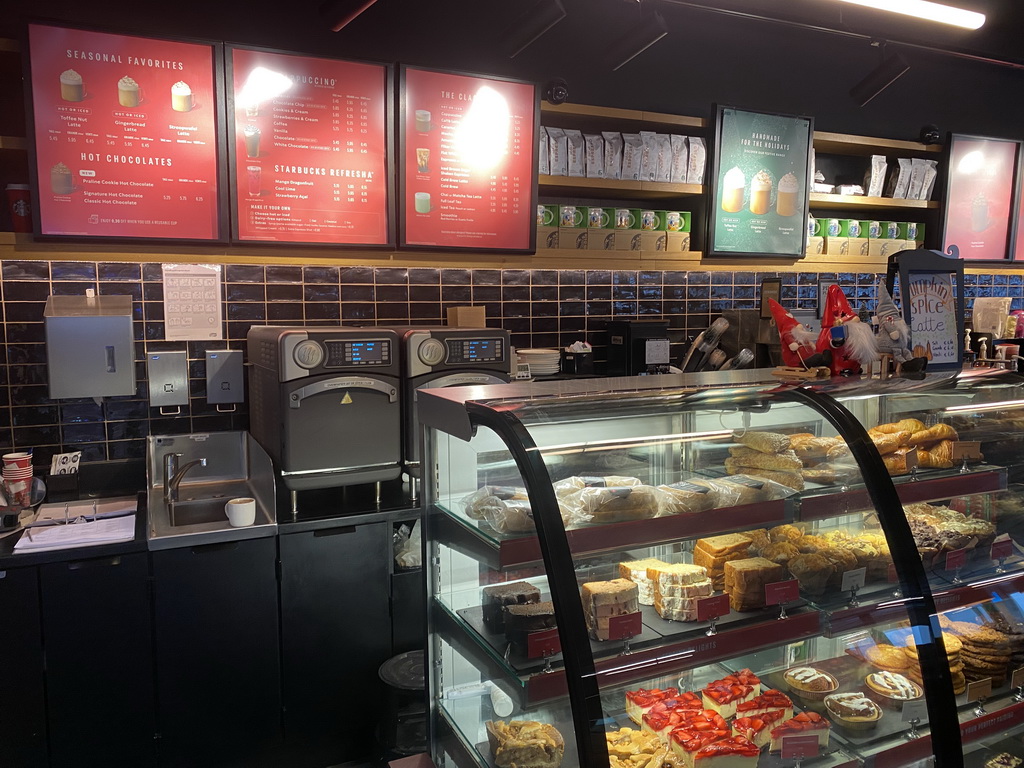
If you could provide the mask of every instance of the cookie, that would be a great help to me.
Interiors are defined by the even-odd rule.
[[[900,648],[886,644],[881,644],[870,647],[865,654],[868,662],[874,666],[885,670],[898,672],[910,667],[910,661]]]

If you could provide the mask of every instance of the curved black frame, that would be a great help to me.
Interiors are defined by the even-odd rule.
[[[599,766],[608,764],[607,744],[604,733],[605,716],[601,704],[597,673],[574,571],[574,561],[551,481],[540,450],[530,433],[511,408],[488,405],[481,401],[467,401],[466,408],[474,433],[479,425],[491,429],[502,439],[520,470],[527,489],[555,611],[580,765]],[[806,405],[827,419],[845,439],[865,479],[865,484],[892,553],[905,607],[917,642],[921,666],[928,683],[924,688],[935,768],[963,768],[963,755],[959,721],[957,715],[953,685],[929,582],[895,486],[865,427],[833,397],[804,385],[778,388],[771,392]],[[706,395],[715,390],[701,390]]]

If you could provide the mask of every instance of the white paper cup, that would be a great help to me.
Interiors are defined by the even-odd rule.
[[[254,524],[256,515],[256,506],[255,499],[251,498],[236,498],[228,501],[225,506],[225,511],[231,526],[236,527],[242,527]]]

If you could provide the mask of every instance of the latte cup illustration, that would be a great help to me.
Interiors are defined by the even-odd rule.
[[[81,75],[73,69],[68,69],[61,73],[59,80],[60,82],[61,98],[66,101],[73,102],[81,102],[85,97],[84,84]]]
[[[773,187],[771,176],[767,171],[762,169],[753,178],[750,185],[750,201],[749,206],[750,212],[756,215],[763,215],[767,213],[770,208],[771,203],[772,185]]]
[[[792,216],[796,214],[797,210],[797,198],[799,189],[799,185],[796,176],[792,173],[786,173],[779,181],[777,190],[776,211],[780,216]]]
[[[732,213],[740,212],[743,206],[746,183],[744,173],[737,167],[733,167],[723,176],[722,209],[727,212]]]
[[[430,111],[426,110],[415,110],[415,129],[420,132],[427,132],[431,130],[431,120],[432,116]]]
[[[184,112],[190,112],[194,107],[194,95],[189,85],[183,81],[178,81],[171,86],[171,105],[173,111]]]
[[[260,151],[260,145],[261,131],[256,125],[247,125],[243,130],[243,135],[245,143],[247,157],[254,158],[259,157]]]
[[[430,148],[416,148],[417,170],[420,173],[428,173],[430,169],[429,168]]]
[[[58,162],[56,165],[52,166],[50,174],[51,192],[56,195],[70,195],[73,191],[73,177],[70,168],[62,162]]]
[[[132,108],[139,106],[141,99],[141,90],[139,84],[131,77],[126,75],[118,81],[118,99],[121,106]]]
[[[431,210],[431,197],[429,193],[425,192],[416,192],[414,195],[414,206],[416,213],[425,214],[429,214]]]

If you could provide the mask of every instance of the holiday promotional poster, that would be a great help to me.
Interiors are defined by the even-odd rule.
[[[235,235],[238,240],[356,245],[380,245],[389,243],[387,148],[387,68],[380,65],[232,48],[231,53],[233,104]]]
[[[408,68],[405,72],[402,171],[403,177],[403,243],[408,245],[474,249],[531,250],[535,235],[534,185],[537,113],[537,96],[532,84]]]
[[[32,24],[28,27],[34,128],[38,181],[40,234],[47,235],[213,240],[219,237],[214,46],[110,34]]]
[[[948,184],[945,220],[944,251],[952,244],[958,247],[960,257],[969,260],[1005,260],[1008,255],[1008,240],[1018,146],[1017,142],[952,135],[950,144]]]
[[[809,153],[813,122],[807,118],[758,113],[723,106],[719,111],[716,151],[716,169],[713,182],[714,214],[711,218],[709,237],[709,254],[774,255],[800,257],[804,256],[808,205]]]

